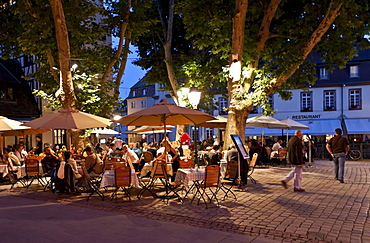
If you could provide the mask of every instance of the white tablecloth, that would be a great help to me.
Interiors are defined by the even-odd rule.
[[[147,173],[151,171],[153,167],[153,162],[149,164],[147,163],[145,163],[145,164],[141,171],[140,176],[142,177],[147,175]],[[172,164],[167,164],[167,172],[171,177],[173,174]]]
[[[100,187],[102,188],[105,187],[110,186],[114,186],[115,184],[115,170],[106,170],[103,175]],[[137,175],[135,174],[135,170],[131,170],[131,185],[135,187],[139,187],[139,181]]]
[[[175,179],[175,183],[177,181],[183,181],[185,187],[188,187],[191,181],[201,181],[205,179],[205,170],[203,169],[196,170],[194,169],[178,169]]]
[[[18,178],[20,178],[26,176],[26,170],[25,165],[21,166],[14,166],[15,170],[17,170],[16,174]],[[8,165],[2,164],[0,166],[0,173],[3,173],[3,177],[5,177],[9,171]],[[39,163],[39,170],[40,174],[43,174],[43,170],[42,165],[43,164]]]
[[[3,175],[3,177],[5,177],[9,171],[8,169],[8,165],[5,164],[1,164],[0,167],[0,173],[4,174]]]

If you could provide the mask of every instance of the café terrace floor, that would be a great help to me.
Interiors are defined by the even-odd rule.
[[[257,183],[248,183],[245,191],[236,191],[237,200],[230,198],[220,202],[219,208],[214,203],[206,209],[205,204],[197,205],[188,199],[182,204],[176,199],[170,200],[168,206],[160,199],[154,199],[148,193],[139,201],[134,195],[131,202],[122,199],[115,202],[108,199],[110,193],[106,193],[107,198],[104,202],[95,194],[90,200],[86,201],[87,194],[78,195],[54,194],[49,191],[44,192],[36,183],[28,189],[19,187],[9,190],[9,185],[0,185],[0,210],[3,216],[8,214],[6,222],[12,223],[22,222],[22,218],[29,220],[27,216],[33,215],[35,222],[39,219],[47,219],[57,221],[58,226],[68,218],[75,225],[83,224],[86,228],[87,236],[76,233],[72,234],[76,242],[85,242],[81,237],[89,237],[96,228],[85,224],[85,218],[94,217],[101,223],[105,221],[103,214],[115,215],[119,217],[126,217],[127,222],[123,219],[116,219],[98,229],[127,242],[164,242],[326,242],[370,242],[370,192],[370,161],[346,161],[345,183],[342,184],[332,178],[333,165],[331,161],[320,160],[314,162],[313,167],[305,168],[303,176],[303,187],[307,192],[293,192],[292,180],[288,189],[284,189],[280,182],[291,169],[287,167],[256,168],[253,176]],[[28,227],[34,229],[32,219],[29,224],[21,227],[13,237],[29,232]],[[70,217],[58,214],[62,206],[68,207],[68,212],[75,211]],[[120,235],[115,230],[130,229],[131,234]],[[49,208],[42,215],[36,214],[37,210],[41,211],[43,207]],[[51,237],[37,242],[50,242],[56,240]],[[0,229],[0,235],[8,228],[3,225]],[[11,238],[16,242],[22,242],[22,238]],[[50,209],[50,205],[57,206],[56,212]],[[67,233],[63,232],[61,239],[65,239]],[[99,238],[90,237],[91,242]],[[134,189],[132,194],[135,195],[138,189]],[[77,221],[73,220],[74,214]],[[84,217],[79,216],[83,212]],[[110,238],[105,242],[111,242]],[[219,198],[224,194],[220,193]]]

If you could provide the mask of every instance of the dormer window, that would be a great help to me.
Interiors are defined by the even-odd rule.
[[[136,95],[136,91],[134,89],[132,92],[132,96],[135,97]]]
[[[319,75],[320,79],[329,79],[329,72],[324,68],[320,68],[319,71],[320,71]]]
[[[351,66],[350,67],[350,78],[354,78],[359,77],[359,66],[357,65],[353,65]]]
[[[147,90],[145,89],[144,88],[142,92],[143,96],[147,95]]]

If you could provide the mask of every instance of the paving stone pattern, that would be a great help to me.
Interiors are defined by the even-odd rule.
[[[3,189],[1,193],[10,193],[17,196],[84,207],[159,220],[179,223],[188,225],[256,236],[260,236],[282,242],[370,242],[370,220],[369,216],[370,196],[370,161],[346,161],[345,181],[344,185],[333,179],[333,164],[329,161],[315,161],[314,166],[304,169],[302,186],[307,192],[293,192],[293,180],[289,184],[288,189],[284,189],[280,182],[291,169],[287,167],[256,168],[253,177],[258,184],[248,183],[245,191],[235,191],[238,200],[230,198],[220,202],[219,207],[212,203],[207,210],[204,204],[198,205],[188,199],[182,204],[176,199],[170,200],[168,205],[159,199],[154,199],[147,193],[140,201],[133,195],[131,202],[120,199],[116,202],[107,200],[101,201],[98,196],[94,196],[87,202],[85,193],[79,196],[73,195],[59,195],[36,189],[37,185],[32,185],[30,189],[18,188],[7,190]],[[138,189],[134,189],[131,194],[135,195]],[[219,198],[223,198],[223,193],[219,193]],[[109,196],[109,191],[105,196]]]

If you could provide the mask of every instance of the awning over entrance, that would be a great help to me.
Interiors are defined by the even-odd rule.
[[[339,119],[330,119],[326,120],[314,120],[298,121],[310,127],[310,129],[306,131],[303,132],[312,135],[325,135],[329,134],[334,135],[335,133],[335,129],[338,128],[342,128],[341,125],[341,123]]]
[[[296,120],[299,122],[310,127],[310,129],[308,130],[302,130],[304,134],[317,135],[325,135],[329,134],[334,135],[336,127],[337,128],[342,128],[341,123],[339,119],[328,119],[326,120]],[[264,130],[265,136],[285,136],[288,130],[284,130],[282,134],[282,129],[266,129]],[[252,129],[246,129],[245,131],[245,135],[248,136],[261,136],[262,132],[261,128],[254,127],[256,128]],[[290,130],[288,131],[289,135],[294,135],[295,130]],[[367,126],[369,131],[370,131],[370,124],[369,122]],[[348,130],[348,125],[347,128]]]
[[[348,134],[370,134],[370,118],[355,118],[353,119],[345,119],[345,123],[347,128]]]

